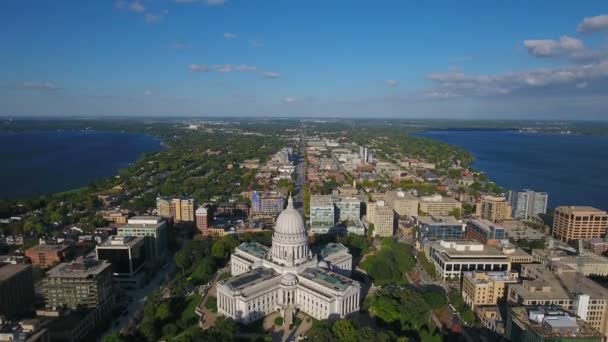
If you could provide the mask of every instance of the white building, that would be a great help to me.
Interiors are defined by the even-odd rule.
[[[307,243],[307,234],[302,216],[293,207],[293,202],[290,198],[286,209],[279,215],[273,235],[271,249],[256,243],[244,243],[237,247],[231,258],[231,270],[233,277],[219,282],[217,287],[218,303],[218,313],[244,323],[252,322],[276,311],[281,313],[289,325],[297,310],[301,311],[317,319],[340,318],[359,310],[361,284],[348,277],[352,270],[352,257],[342,244],[331,244],[322,249],[318,255],[313,254]]]

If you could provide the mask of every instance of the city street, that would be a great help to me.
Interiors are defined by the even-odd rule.
[[[148,285],[141,289],[128,291],[126,294],[129,299],[129,303],[126,309],[113,321],[111,326],[106,333],[113,331],[122,331],[130,328],[130,324],[134,324],[135,319],[143,309],[147,296],[154,291],[163,288],[170,278],[169,277],[175,270],[175,262],[171,259],[166,265],[161,268],[155,276],[151,280]]]

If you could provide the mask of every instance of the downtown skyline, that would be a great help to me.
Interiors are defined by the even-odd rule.
[[[461,3],[442,1],[423,4],[393,1],[327,1],[152,0],[83,2],[77,1],[41,2],[9,0],[0,5],[3,26],[0,36],[5,45],[0,60],[0,116],[230,116],[440,118],[493,119],[608,119],[604,109],[608,93],[608,5],[599,1],[580,3],[561,1],[491,3],[476,1]]]

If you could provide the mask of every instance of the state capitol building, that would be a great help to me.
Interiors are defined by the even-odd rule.
[[[277,219],[270,248],[257,243],[244,243],[237,247],[231,257],[231,271],[232,277],[218,282],[217,291],[218,313],[240,322],[247,323],[260,319],[273,312],[280,312],[288,325],[297,311],[301,311],[317,319],[342,318],[351,313],[359,311],[360,293],[361,288],[358,282],[349,278],[352,271],[352,256],[343,244],[330,243],[320,250],[318,254],[313,254],[308,244],[306,230],[302,216],[293,206],[293,201],[290,196],[286,209],[281,212]]]

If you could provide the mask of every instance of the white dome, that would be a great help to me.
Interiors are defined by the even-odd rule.
[[[297,284],[298,280],[298,279],[294,274],[290,273],[286,273],[282,276],[281,280],[281,284],[289,286]]]
[[[294,235],[297,234],[305,234],[305,226],[304,221],[301,215],[293,206],[293,201],[291,196],[288,201],[288,207],[281,212],[277,219],[274,231],[277,233],[282,234]]]

